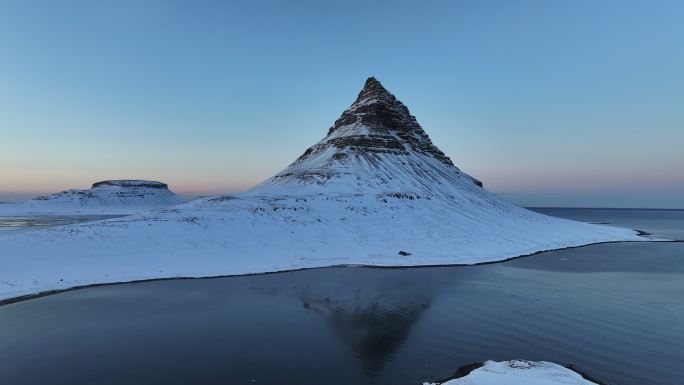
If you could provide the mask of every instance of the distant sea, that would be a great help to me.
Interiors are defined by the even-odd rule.
[[[634,229],[640,229],[669,239],[684,240],[684,209],[635,209],[613,208],[561,208],[527,207],[530,209],[548,215],[586,222],[599,223],[606,224]]]

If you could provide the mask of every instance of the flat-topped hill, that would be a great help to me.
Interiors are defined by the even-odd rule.
[[[0,215],[22,215],[57,214],[61,215],[82,214],[127,214],[172,206],[184,202],[184,199],[169,190],[167,184],[158,181],[138,180],[107,180],[94,183],[90,189],[71,189],[48,195],[35,198],[29,201],[11,204],[0,205]]]

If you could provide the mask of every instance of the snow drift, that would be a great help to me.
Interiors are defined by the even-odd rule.
[[[330,128],[327,135],[284,170],[246,192],[234,195],[199,199],[181,205],[122,218],[73,225],[4,237],[0,242],[0,299],[90,284],[159,278],[214,276],[266,272],[337,265],[405,266],[444,264],[471,264],[501,260],[546,250],[603,242],[644,240],[634,231],[549,217],[519,207],[484,189],[480,181],[460,171],[445,154],[436,147],[406,107],[373,78],[369,78],[357,99]]]
[[[574,371],[554,363],[542,361],[537,362],[520,360],[513,360],[500,362],[492,361],[487,361],[483,366],[472,371],[466,376],[439,383],[425,383],[422,385],[596,385],[596,383],[588,380],[578,373]]]

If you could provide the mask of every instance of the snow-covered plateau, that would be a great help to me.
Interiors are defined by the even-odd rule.
[[[38,197],[25,202],[0,204],[0,216],[27,215],[80,215],[129,214],[167,207],[184,202],[184,199],[170,191],[167,185],[158,181],[136,180],[108,180],[94,183],[90,189],[71,189],[45,196]]]
[[[329,129],[327,136],[278,174],[245,192],[233,195],[198,199],[187,203],[119,218],[65,226],[7,236],[0,238],[0,300],[85,285],[173,277],[201,277],[257,273],[340,265],[403,266],[482,263],[503,260],[541,251],[604,242],[645,240],[632,230],[578,222],[546,216],[519,207],[484,189],[481,182],[460,171],[445,154],[435,146],[405,106],[373,78],[369,78],[357,99]]]
[[[572,370],[554,363],[542,361],[537,362],[521,360],[501,361],[503,362],[489,361],[485,362],[483,366],[473,370],[464,377],[456,378],[440,383],[425,383],[422,385],[596,385],[596,383],[588,380],[578,373]]]

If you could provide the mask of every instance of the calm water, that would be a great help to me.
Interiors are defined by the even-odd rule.
[[[540,212],[549,215],[567,218],[586,222],[603,223],[627,228],[644,230],[670,239],[684,240],[684,209],[676,210],[650,209],[582,209],[560,208],[532,208],[532,210]]]
[[[499,264],[468,267],[395,269],[335,268],[245,277],[164,281],[108,286],[68,292],[0,307],[0,384],[379,384],[413,384],[450,375],[461,365],[483,360],[520,358],[571,363],[611,385],[649,384],[680,385],[684,382],[681,366],[684,361],[684,243],[618,243],[548,253]],[[656,214],[645,212],[643,221],[631,210],[629,220],[648,231],[659,225]],[[622,215],[583,212],[589,222],[610,222]],[[681,226],[676,231],[684,231],[684,212],[663,213]]]
[[[123,215],[48,215],[46,216],[10,216],[0,217],[0,235],[7,234],[11,232],[33,230],[90,221],[94,221],[118,217]]]

